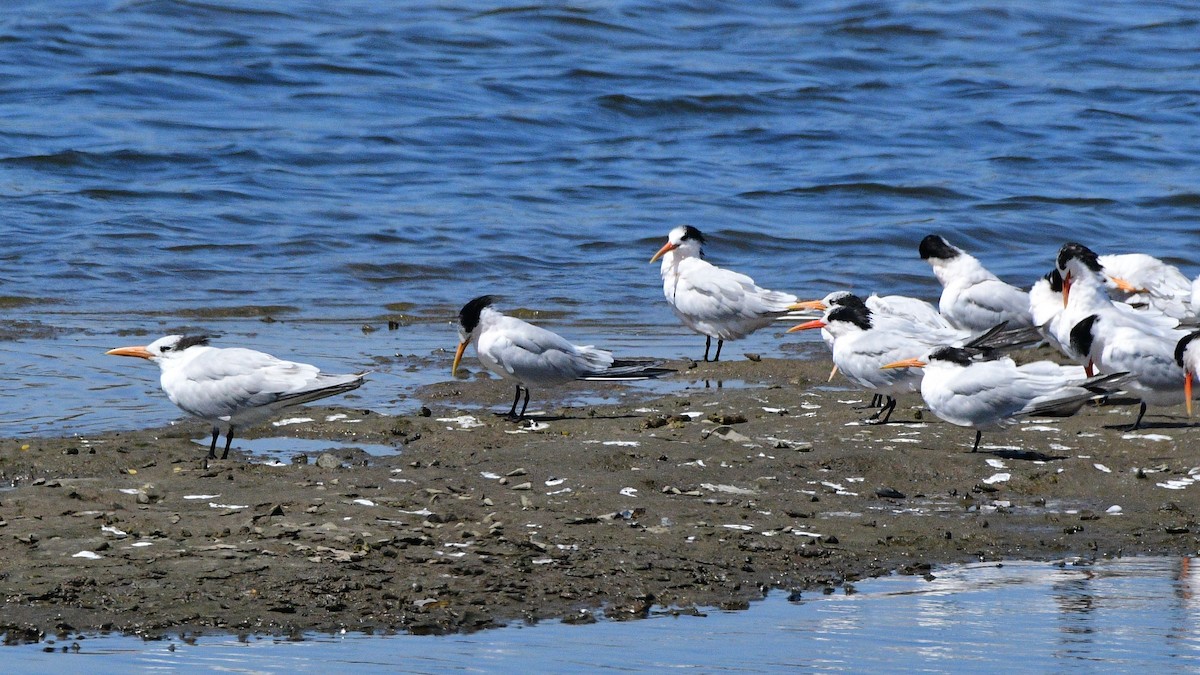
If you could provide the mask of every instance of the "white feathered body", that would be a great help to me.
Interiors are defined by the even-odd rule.
[[[795,295],[761,288],[748,276],[718,267],[697,256],[687,255],[679,249],[663,254],[661,265],[664,295],[681,322],[693,331],[715,339],[728,340],[738,339],[770,324],[777,318],[787,314],[789,306],[799,301]]]

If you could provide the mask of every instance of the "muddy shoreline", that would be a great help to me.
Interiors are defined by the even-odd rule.
[[[735,360],[714,364],[675,362],[677,391],[665,396],[619,385],[600,385],[620,397],[615,405],[559,407],[552,392],[535,392],[531,409],[545,410],[531,429],[499,419],[511,399],[511,387],[477,373],[414,392],[427,408],[415,416],[394,416],[349,407],[310,407],[295,414],[314,421],[248,430],[248,435],[327,439],[336,448],[275,467],[241,453],[202,467],[204,426],[188,421],[164,428],[63,438],[0,439],[0,497],[0,588],[4,597],[3,629],[10,642],[106,630],[142,634],[266,633],[286,635],[335,630],[429,633],[470,631],[519,620],[559,619],[574,623],[641,618],[651,612],[744,607],[773,588],[802,594],[827,592],[863,578],[895,572],[925,574],[940,564],[987,560],[1196,554],[1200,546],[1199,432],[1178,408],[1151,410],[1145,430],[1127,434],[1136,407],[1118,402],[1088,407],[1070,420],[1031,420],[1003,433],[985,433],[979,454],[969,452],[974,432],[922,415],[919,396],[903,397],[890,425],[862,425],[864,394],[826,382],[828,360],[751,360],[729,353]],[[354,444],[394,446],[396,454],[368,455]]]

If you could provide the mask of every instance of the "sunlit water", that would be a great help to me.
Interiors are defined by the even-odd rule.
[[[173,637],[155,641],[113,636],[58,638],[39,644],[2,648],[6,672],[86,670],[95,673],[166,670],[186,672],[220,671],[266,673],[311,672],[562,672],[686,670],[700,672],[838,671],[843,672],[1179,672],[1200,670],[1200,573],[1190,559],[1144,558],[1077,564],[1014,562],[957,566],[935,571],[932,580],[908,575],[863,581],[850,593],[805,593],[795,602],[779,591],[737,613],[709,609],[703,617],[662,613],[641,621],[569,625],[556,622],[512,626],[465,635],[437,636],[307,635],[300,641],[266,637],[200,636],[192,642]]]
[[[657,267],[646,263],[672,226],[688,222],[710,234],[709,258],[772,287],[818,297],[836,286],[934,297],[939,289],[915,249],[920,237],[935,230],[980,256],[996,273],[1025,286],[1043,273],[1063,240],[1079,239],[1104,252],[1146,251],[1196,273],[1200,185],[1195,7],[1189,2],[760,2],[395,3],[220,0],[11,0],[0,17],[0,304],[0,421],[6,434],[58,434],[152,426],[180,415],[158,392],[154,366],[101,355],[104,350],[183,330],[220,333],[222,340],[316,363],[329,371],[373,368],[373,380],[346,400],[384,412],[411,411],[413,385],[447,378],[454,313],[470,297],[492,292],[570,337],[633,355],[700,356],[703,340],[679,327],[662,300]],[[731,359],[747,351],[778,357],[812,336],[784,336],[780,326],[725,349]]]

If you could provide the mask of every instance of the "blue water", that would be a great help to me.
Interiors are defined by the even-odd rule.
[[[773,2],[390,3],[236,0],[11,0],[0,21],[0,326],[0,417],[5,433],[55,434],[142,427],[167,422],[180,414],[158,392],[153,366],[102,356],[103,350],[187,329],[338,370],[372,368],[379,374],[353,401],[388,413],[418,407],[412,386],[447,378],[455,312],[468,298],[499,293],[507,307],[539,310],[541,322],[575,339],[642,356],[699,356],[703,340],[679,327],[662,298],[657,267],[646,263],[672,226],[690,222],[710,235],[709,258],[772,287],[815,297],[838,287],[935,297],[939,289],[915,248],[927,232],[941,232],[1013,282],[1027,285],[1046,270],[1063,240],[1082,240],[1102,252],[1146,251],[1196,273],[1200,205],[1200,62],[1196,47],[1200,14],[1190,2]],[[726,350],[791,356],[799,338],[768,329]]]
[[[955,566],[934,571],[934,578],[892,577],[862,581],[852,594],[803,593],[797,603],[778,592],[740,612],[706,611],[706,617],[657,615],[645,620],[575,626],[552,622],[449,636],[307,635],[300,641],[266,637],[200,636],[190,643],[172,635],[158,642],[118,636],[64,636],[47,643],[0,648],[9,672],[83,670],[97,674],[135,671],[285,673],[308,672],[660,672],[667,670],[750,673],[781,672],[1194,672],[1200,668],[1200,581],[1192,559],[1145,558],[1078,564],[1011,562]]]

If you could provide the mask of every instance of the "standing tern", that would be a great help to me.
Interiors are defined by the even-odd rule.
[[[1040,338],[1030,329],[1002,330],[1003,324],[978,336],[952,328],[936,330],[894,317],[876,316],[865,303],[842,298],[843,304],[830,306],[823,318],[794,326],[787,332],[793,332],[819,328],[829,336],[835,369],[859,386],[887,399],[880,411],[868,419],[868,423],[886,423],[897,404],[894,394],[919,390],[922,375],[920,371],[884,370],[883,366],[907,355],[925,353],[934,348],[945,345],[966,346],[981,350],[1006,349],[1027,346]]]
[[[1129,377],[1123,386],[1129,394],[1140,399],[1139,413],[1130,431],[1138,429],[1149,405],[1161,406],[1176,405],[1185,394],[1185,370],[1176,357],[1177,346],[1187,335],[1185,331],[1173,329],[1164,331],[1145,325],[1114,322],[1111,315],[1093,314],[1080,321],[1070,332],[1073,349],[1088,356],[1102,374],[1127,370]]]
[[[226,442],[221,459],[227,459],[234,431],[269,419],[282,409],[354,390],[363,384],[366,373],[348,374],[325,374],[313,365],[282,360],[266,353],[244,348],[216,348],[208,345],[209,337],[172,335],[160,338],[147,345],[111,349],[106,354],[142,358],[157,363],[161,370],[160,384],[171,402],[187,413],[209,423],[212,428],[212,440],[207,458],[214,459],[218,435],[224,431]]]
[[[523,419],[529,402],[530,385],[551,386],[577,380],[600,381],[630,381],[651,379],[673,371],[668,369],[656,367],[658,362],[646,359],[634,360],[615,360],[610,352],[587,346],[576,346],[557,334],[514,317],[507,316],[492,308],[494,297],[486,294],[465,304],[459,312],[459,342],[452,366],[452,373],[456,373],[468,344],[474,343],[480,362],[489,370],[503,379],[515,382],[516,391],[512,407],[506,416],[513,420]],[[515,410],[524,391],[524,402],[519,413]]]
[[[883,365],[884,369],[924,369],[919,391],[931,412],[944,421],[976,430],[972,452],[977,452],[983,430],[998,429],[1014,424],[1017,417],[1039,415],[1066,416],[1074,414],[1086,401],[1108,395],[1125,374],[1114,374],[1084,379],[1079,366],[1064,366],[1048,361],[1039,361],[1019,366],[1010,358],[980,361],[974,358],[977,352],[955,347],[940,347],[933,350],[924,358],[910,358]]]
[[[668,240],[650,259],[651,264],[661,258],[661,273],[665,297],[682,323],[692,330],[706,336],[706,348],[704,360],[708,361],[712,338],[719,340],[714,361],[719,361],[724,341],[739,339],[786,315],[798,298],[794,295],[761,288],[748,276],[715,266],[703,259],[704,235],[693,226],[678,226],[669,233]]]
[[[919,244],[920,257],[928,262],[943,289],[939,304],[941,314],[956,327],[974,331],[983,331],[1003,322],[1011,328],[1032,326],[1027,293],[1001,280],[989,271],[974,257],[935,234],[929,234]]]

